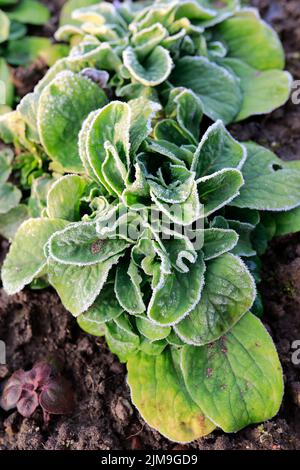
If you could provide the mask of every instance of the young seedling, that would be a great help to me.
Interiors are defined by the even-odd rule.
[[[16,408],[21,415],[28,418],[34,413],[38,406],[42,407],[45,422],[49,421],[51,414],[68,414],[72,412],[74,408],[74,394],[71,385],[61,374],[56,371],[50,363],[44,362],[37,362],[30,371],[19,370],[13,373],[11,377],[6,382],[3,389],[0,401],[0,406],[7,411]]]

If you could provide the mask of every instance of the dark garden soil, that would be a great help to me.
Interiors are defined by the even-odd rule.
[[[75,321],[63,308],[56,294],[51,289],[41,292],[27,291],[9,298],[1,289],[0,296],[0,338],[7,343],[7,366],[0,366],[0,381],[18,368],[29,368],[37,360],[44,359],[50,354],[59,354],[64,360],[64,374],[73,384],[77,398],[77,406],[72,416],[53,417],[48,425],[44,425],[41,412],[36,411],[32,418],[26,420],[16,413],[0,411],[0,449],[185,449],[189,448],[219,450],[228,449],[300,449],[300,366],[293,365],[291,359],[292,352],[291,343],[300,338],[300,233],[273,241],[264,259],[263,280],[260,289],[263,295],[265,310],[264,322],[275,340],[283,366],[286,386],[285,398],[280,412],[276,418],[258,426],[252,426],[234,435],[227,435],[218,431],[187,446],[173,444],[148,427],[130,402],[129,390],[126,384],[126,370],[108,350],[104,342],[81,332]],[[267,117],[252,119],[247,122],[232,126],[231,131],[240,139],[252,139],[273,149],[284,159],[300,158],[300,105],[289,104]],[[253,0],[252,5],[259,7],[265,19],[273,25],[281,35],[287,54],[287,67],[296,79],[300,79],[300,50],[296,50],[300,42],[300,0]],[[7,243],[2,241],[1,258],[7,250]],[[56,2],[46,2],[53,7]]]

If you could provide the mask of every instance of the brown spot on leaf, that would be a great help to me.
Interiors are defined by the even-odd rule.
[[[105,242],[104,240],[99,239],[91,245],[91,253],[94,255],[99,254]]]
[[[213,369],[212,368],[208,368],[206,372],[207,376],[207,378],[210,378],[211,377],[213,373]]]

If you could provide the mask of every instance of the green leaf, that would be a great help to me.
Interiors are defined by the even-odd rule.
[[[244,185],[240,190],[240,195],[230,204],[236,207],[261,210],[276,211],[288,210],[296,207],[300,205],[300,171],[293,167],[293,162],[284,162],[269,150],[254,143],[245,143],[248,154],[248,156],[242,170],[245,181]]]
[[[104,106],[107,101],[105,93],[97,85],[87,78],[81,75],[66,71],[58,75],[42,92],[40,98],[38,112],[38,123],[40,136],[43,146],[53,161],[57,162],[63,167],[65,171],[83,172],[83,169],[78,152],[78,134],[84,120],[90,112],[100,107]]]
[[[95,336],[103,336],[105,333],[105,329],[104,324],[109,321],[115,319],[121,315],[123,311],[122,307],[119,304],[115,296],[113,284],[105,284],[99,295],[96,299],[93,305],[84,313],[77,317],[77,321],[80,327],[86,332]]]
[[[189,196],[184,202],[180,203],[167,203],[163,201],[156,196],[151,189],[151,198],[153,201],[162,212],[162,213],[167,215],[170,220],[181,225],[187,226],[191,224],[202,216],[203,207],[200,203],[197,188],[196,182],[194,182]]]
[[[8,67],[6,62],[4,58],[0,58],[0,83],[2,82],[0,91],[1,95],[0,100],[0,104],[4,104],[8,106],[12,106],[14,98],[14,87],[12,82],[12,78]],[[3,93],[2,88],[4,85],[4,91],[5,95],[3,100],[2,91]]]
[[[48,9],[37,0],[21,0],[18,5],[13,8],[8,14],[10,19],[18,22],[23,23],[34,25],[42,25],[46,23],[50,18],[50,13]]]
[[[189,344],[200,346],[214,341],[229,330],[251,307],[254,301],[256,294],[254,281],[241,259],[228,253],[208,262],[205,277],[205,283],[200,301],[194,309],[190,312],[188,316],[174,327],[177,334],[182,340]]]
[[[11,148],[7,147],[0,150],[0,184],[5,183],[8,179],[11,173],[12,169],[12,164],[14,156],[14,154]]]
[[[75,222],[80,220],[80,210],[81,200],[87,188],[87,180],[81,176],[75,175],[66,175],[57,180],[52,186],[47,197],[47,213],[50,218],[58,218],[70,221]]]
[[[49,241],[49,253],[52,258],[60,263],[79,266],[93,265],[102,262],[106,261],[112,256],[122,252],[129,246],[128,242],[117,238],[107,239],[100,239],[97,231],[96,222],[79,222],[66,227],[64,230],[56,232]]]
[[[12,295],[20,291],[35,278],[39,276],[44,269],[46,265],[47,260],[45,255],[44,248],[50,237],[55,231],[63,229],[67,223],[61,220],[53,219],[29,219],[22,224],[17,233],[10,248],[9,252],[4,262],[2,270],[2,279],[4,288],[8,294]]]
[[[136,319],[136,325],[139,332],[149,340],[152,341],[156,341],[164,339],[169,335],[171,331],[171,327],[162,327],[155,324],[150,320],[146,317],[141,316],[137,316]]]
[[[289,98],[293,81],[291,73],[279,70],[273,70],[259,71],[237,59],[223,59],[219,62],[240,78],[240,84],[243,94],[243,103],[239,114],[236,116],[235,121],[240,121],[250,116],[269,113],[286,103]]]
[[[107,279],[107,277],[113,265],[117,263],[121,255],[118,254],[101,263],[84,266],[67,265],[59,263],[50,259],[48,262],[48,270],[49,282],[56,290],[65,308],[71,312],[75,317],[86,311],[92,306],[99,294]]]
[[[197,144],[199,140],[200,124],[203,113],[202,103],[196,94],[191,90],[182,87],[180,88],[176,88],[171,90],[167,104],[165,108],[165,112],[168,117],[176,119],[178,124],[191,141],[192,143]]]
[[[291,233],[295,233],[300,231],[300,206],[290,211],[274,214],[276,225],[276,235],[279,236],[286,235]]]
[[[9,19],[7,15],[4,11],[0,10],[0,43],[1,43],[5,42],[8,38],[9,37],[10,23]]]
[[[272,69],[283,69],[284,65],[284,53],[283,48],[276,32],[262,20],[259,17],[257,11],[252,10],[237,12],[234,17],[230,18],[218,25],[216,36],[224,42],[228,50],[228,57],[239,59],[254,68],[262,71]]]
[[[51,47],[51,43],[48,38],[33,36],[22,38],[21,39],[11,40],[8,45],[6,56],[7,61],[11,64],[17,66],[26,66],[34,62],[39,58],[43,58],[46,52]]]
[[[203,216],[207,216],[224,206],[237,197],[244,182],[243,177],[240,171],[235,169],[224,169],[212,174],[201,178],[197,180],[198,186],[198,190],[200,201],[204,206],[204,212]]]
[[[129,105],[118,101],[113,101],[101,109],[94,115],[93,119],[89,124],[89,128],[86,132],[86,149],[88,162],[94,173],[106,188],[108,184],[103,174],[102,166],[106,158],[105,143],[108,142],[115,147],[122,164],[122,173],[129,164],[129,151],[130,145],[129,140],[129,136],[131,113]]]
[[[249,257],[253,256],[257,253],[253,248],[251,238],[253,230],[254,232],[255,226],[248,223],[232,220],[228,220],[229,226],[232,229],[237,233],[239,238],[238,242],[232,251],[236,255],[244,257]]]
[[[125,315],[121,315],[113,321],[106,324],[106,330],[105,334],[106,340],[110,350],[115,354],[116,354],[121,362],[126,362],[132,354],[136,351],[139,346],[140,340],[138,335],[134,332],[129,320]]]
[[[133,79],[146,86],[156,86],[162,83],[167,79],[171,72],[173,62],[168,51],[161,46],[157,46],[146,59],[140,62],[134,50],[129,46],[123,53],[123,60],[125,65]]]
[[[233,230],[224,229],[218,228],[210,228],[204,230],[204,244],[202,249],[204,254],[204,259],[209,260],[215,258],[228,251],[232,251],[238,242],[238,237],[237,233]]]
[[[135,155],[139,148],[142,143],[151,132],[152,131],[152,127],[151,123],[156,114],[161,108],[159,104],[142,97],[128,101],[131,111],[130,138],[130,151],[131,155]]]
[[[200,300],[201,292],[203,287],[205,267],[201,254],[199,252],[197,261],[190,266],[189,272],[183,273],[176,271],[170,273],[166,273],[161,269],[159,282],[153,292],[148,308],[148,316],[155,324],[163,326],[168,326],[176,324],[194,308]]]
[[[245,147],[235,140],[226,129],[221,121],[217,121],[207,129],[200,142],[194,155],[191,169],[195,172],[197,178],[211,174],[226,168],[233,168],[240,169],[244,163],[246,158],[246,151]]]
[[[236,432],[249,424],[262,422],[271,418],[277,414],[282,400],[283,390],[283,382],[282,371],[275,347],[269,335],[259,320],[249,312],[234,326],[230,332],[218,341],[204,347],[198,347],[186,346],[182,352],[181,363],[187,388],[193,399],[215,423],[226,432]]]
[[[5,214],[18,205],[22,197],[22,194],[20,190],[14,185],[10,183],[2,183],[4,184],[0,184],[0,214]]]
[[[0,219],[0,234],[9,240],[13,239],[17,231],[24,221],[29,218],[28,210],[26,205],[22,205],[20,204],[6,213],[5,214],[1,214]]]
[[[119,303],[128,313],[133,314],[138,314],[143,313],[146,309],[144,302],[140,286],[142,279],[139,274],[138,269],[134,262],[125,258],[119,264],[117,268],[115,282],[115,293]]]
[[[146,422],[152,427],[156,429],[162,434],[169,439],[180,442],[189,442],[207,434],[213,431],[214,427],[213,423],[208,420],[200,409],[191,398],[184,384],[182,374],[180,370],[178,355],[168,348],[163,353],[158,356],[152,356],[143,353],[139,353],[130,357],[127,365],[128,371],[128,383],[130,387],[132,400]]]
[[[156,356],[162,354],[162,353],[167,346],[168,344],[165,340],[151,341],[146,338],[141,337],[139,350],[146,354]]]
[[[201,100],[205,114],[215,121],[221,119],[225,124],[232,122],[239,112],[242,104],[242,96],[238,80],[233,74],[229,73],[226,69],[215,64],[204,57],[187,57],[178,60],[174,70],[170,78],[171,83],[177,86],[182,86],[189,88],[199,96]]]
[[[79,21],[72,19],[72,14],[76,9],[99,3],[99,0],[67,0],[64,5],[61,11],[59,24],[61,25],[59,26],[68,25],[79,25],[80,23]]]

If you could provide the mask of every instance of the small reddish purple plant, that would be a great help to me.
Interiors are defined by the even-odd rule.
[[[7,411],[16,408],[23,417],[30,417],[39,405],[43,410],[44,418],[47,423],[51,414],[67,414],[71,413],[74,407],[74,394],[71,385],[56,369],[50,362],[37,362],[32,369],[28,371],[20,370],[15,371],[5,384],[3,390],[0,401],[0,406]]]

